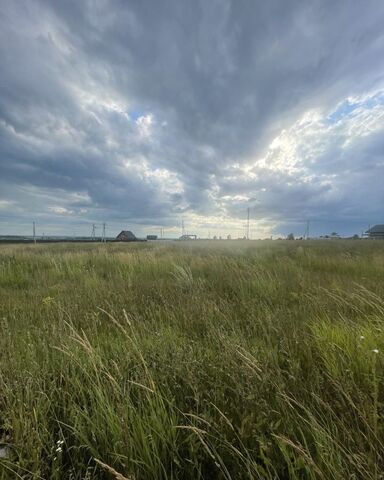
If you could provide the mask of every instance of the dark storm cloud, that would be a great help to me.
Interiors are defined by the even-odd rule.
[[[0,215],[10,223],[24,213],[44,215],[47,221],[66,215],[73,221],[106,219],[139,223],[177,225],[181,214],[208,217],[220,214],[239,218],[249,204],[255,216],[275,222],[274,226],[303,218],[335,218],[354,221],[373,220],[380,210],[373,198],[382,196],[379,178],[383,176],[382,107],[380,93],[384,88],[384,73],[381,61],[384,51],[384,6],[380,0],[361,2],[335,2],[330,0],[253,2],[249,0],[177,1],[70,0],[64,1],[40,0],[35,2],[2,0],[0,14],[0,58],[1,62],[0,103]],[[304,123],[303,119],[309,111],[317,111],[317,120]],[[278,149],[271,140],[281,138]]]

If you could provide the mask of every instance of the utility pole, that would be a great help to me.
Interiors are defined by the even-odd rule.
[[[310,221],[308,220],[306,225],[306,229],[304,237],[307,241],[309,239],[309,235]]]
[[[35,225],[35,221],[33,221],[33,239],[35,245],[36,243],[36,238]]]
[[[102,237],[102,242],[105,243],[106,241],[106,224],[105,222],[101,225],[103,226]]]
[[[92,224],[92,233],[91,237],[93,241],[95,241],[96,235],[96,225],[94,224]]]
[[[250,209],[248,206],[247,211],[247,231],[246,236],[247,240],[249,240],[250,232]]]
[[[182,219],[182,236],[186,235],[185,234],[185,232],[184,219]]]

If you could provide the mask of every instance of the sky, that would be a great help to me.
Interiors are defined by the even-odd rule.
[[[106,221],[108,236],[126,228],[139,235],[158,234],[163,227],[165,236],[180,236],[182,220],[187,233],[203,236],[244,236],[249,207],[252,238],[278,237],[289,234],[303,235],[309,221],[311,235],[324,235],[335,231],[343,235],[359,234],[371,224],[384,223],[384,2],[380,0],[163,0],[0,0],[0,234],[31,234],[34,220],[38,234],[90,235],[93,222],[99,228]]]

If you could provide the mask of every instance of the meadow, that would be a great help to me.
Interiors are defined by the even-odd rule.
[[[384,347],[384,241],[232,241],[105,244],[0,245],[0,420],[0,479],[117,479],[121,480],[204,479],[382,479],[384,471],[383,385]]]

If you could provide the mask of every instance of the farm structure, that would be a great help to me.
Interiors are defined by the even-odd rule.
[[[384,239],[384,224],[379,224],[370,228],[366,231],[366,235],[370,238],[375,239]]]
[[[118,235],[117,234],[116,241],[127,242],[138,241],[137,237],[130,231],[126,231],[122,230]]]
[[[197,235],[187,234],[182,235],[179,239],[180,240],[195,240],[197,239]]]

